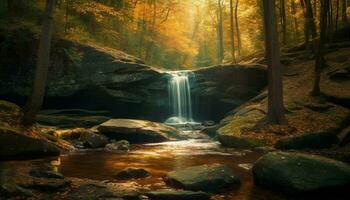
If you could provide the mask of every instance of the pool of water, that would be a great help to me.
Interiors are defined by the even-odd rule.
[[[218,142],[207,139],[188,139],[190,140],[143,145],[132,145],[130,152],[126,153],[114,153],[102,151],[84,151],[55,158],[41,160],[9,162],[4,165],[8,166],[33,165],[45,165],[60,164],[55,169],[67,177],[86,178],[97,180],[108,180],[112,182],[119,182],[112,178],[118,171],[128,167],[135,167],[145,169],[151,173],[151,177],[139,180],[132,180],[133,184],[137,184],[146,190],[151,190],[164,189],[168,188],[164,183],[162,178],[167,172],[191,166],[206,164],[220,163],[229,165],[242,182],[240,187],[228,189],[220,192],[212,198],[222,200],[238,199],[261,200],[282,200],[286,198],[262,188],[254,186],[250,169],[253,162],[257,160],[263,153],[253,151],[222,148]]]

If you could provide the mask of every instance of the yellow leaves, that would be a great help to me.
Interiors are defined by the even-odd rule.
[[[121,18],[122,17],[120,12],[119,12],[113,8],[100,3],[98,3],[94,1],[85,1],[87,2],[76,4],[74,4],[74,7],[76,11],[82,14],[86,14],[89,13],[93,15],[95,17],[96,21],[100,22],[104,19],[104,15],[107,15]]]

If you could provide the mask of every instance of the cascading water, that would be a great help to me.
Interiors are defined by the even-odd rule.
[[[166,123],[171,124],[180,124],[191,123],[193,122],[192,109],[191,91],[189,77],[190,73],[187,71],[174,71],[172,72],[167,72],[170,76],[168,87],[169,87],[169,102],[172,113],[172,117],[166,120]]]

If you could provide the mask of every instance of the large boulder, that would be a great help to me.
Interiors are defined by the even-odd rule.
[[[350,186],[350,166],[341,162],[319,156],[297,153],[276,152],[272,152],[265,155],[258,160],[257,160],[252,169],[255,183],[258,185],[265,186],[277,191],[282,191],[287,193],[296,195],[299,194],[307,194],[323,192],[330,192],[344,189]]]
[[[132,143],[151,143],[162,142],[170,140],[179,139],[180,137],[178,132],[175,128],[159,123],[144,120],[122,119],[112,119],[98,126],[97,129],[100,133],[106,135],[108,138],[116,140],[126,140]]]
[[[190,167],[182,170],[174,171],[167,173],[165,177],[164,176],[164,181],[170,186],[175,188],[179,188],[187,190],[198,191],[210,191],[214,192],[220,189],[230,187],[236,185],[240,183],[240,179],[234,174],[230,167],[222,164],[215,164],[211,165],[205,165]]]
[[[30,158],[44,156],[56,156],[60,154],[60,149],[53,143],[44,139],[31,137],[26,135],[22,133],[18,130],[4,127],[0,127],[0,159],[11,159],[26,158]]]

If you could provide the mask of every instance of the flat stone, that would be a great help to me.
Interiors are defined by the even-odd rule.
[[[106,135],[108,138],[116,140],[126,140],[132,143],[152,143],[161,142],[178,139],[180,137],[178,132],[176,128],[159,123],[144,120],[122,119],[112,119],[98,126],[97,129],[100,133]]]

